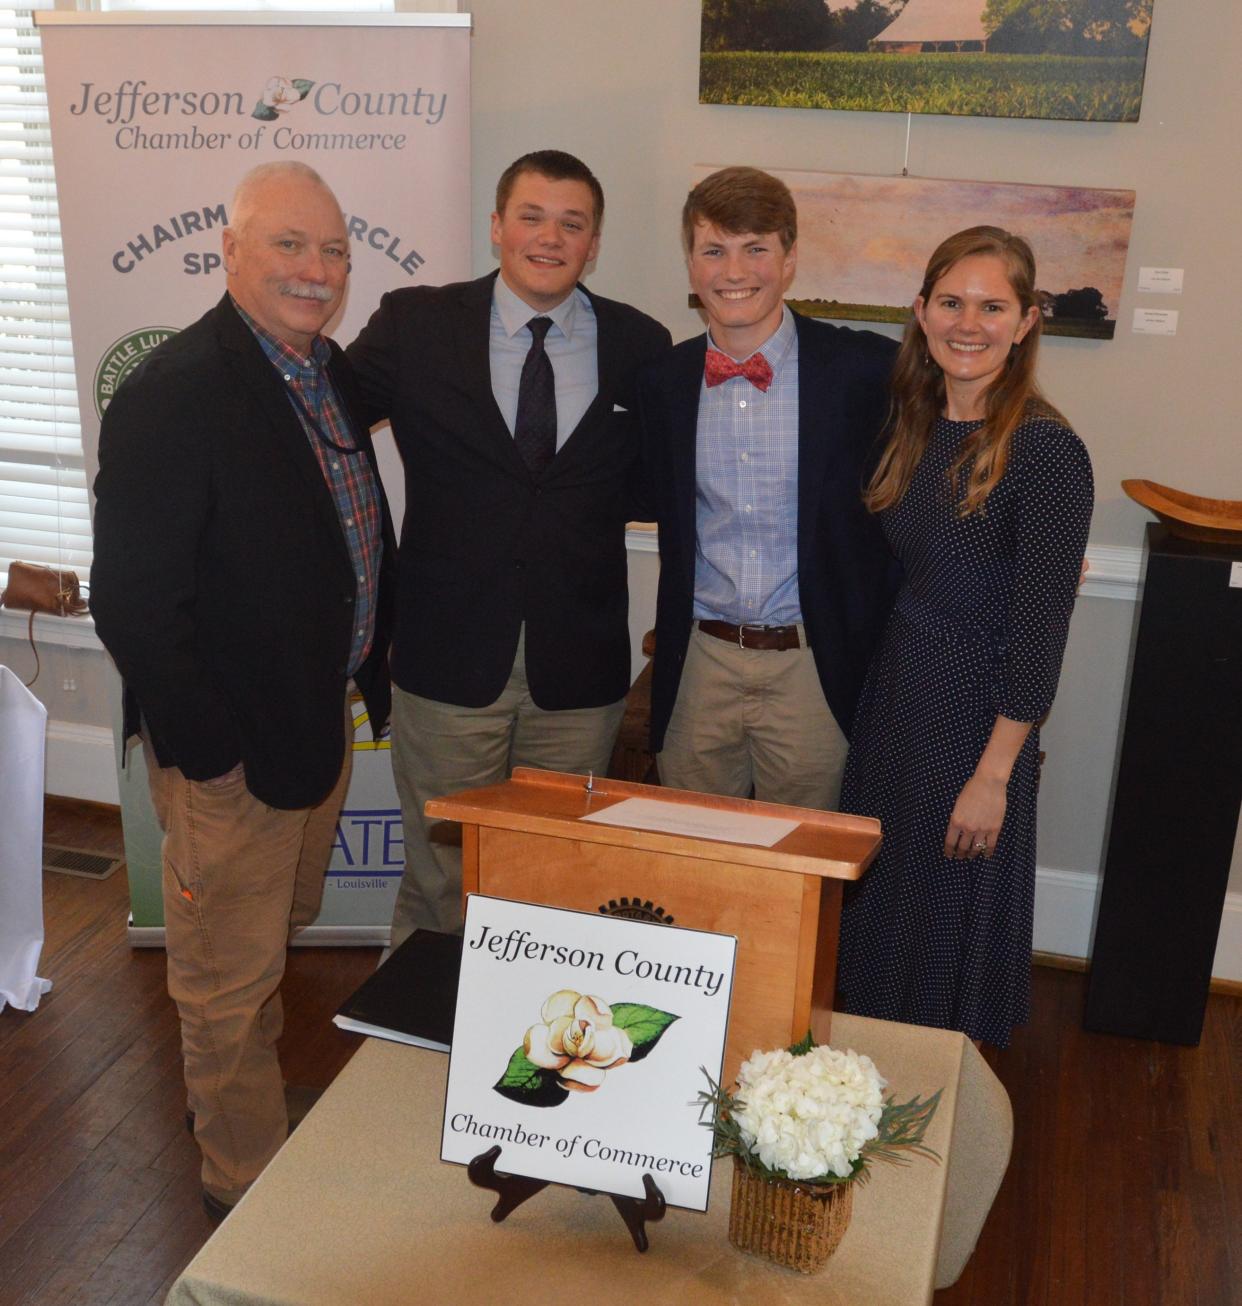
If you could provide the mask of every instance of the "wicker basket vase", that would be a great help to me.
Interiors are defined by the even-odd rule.
[[[737,1249],[807,1274],[821,1270],[843,1239],[851,1218],[854,1183],[814,1185],[788,1180],[767,1180],[753,1173],[735,1156],[729,1229],[729,1240]]]

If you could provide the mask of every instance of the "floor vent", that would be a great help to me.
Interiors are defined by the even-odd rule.
[[[86,850],[54,845],[43,844],[43,869],[96,880],[104,880],[113,874],[123,863],[123,859]]]

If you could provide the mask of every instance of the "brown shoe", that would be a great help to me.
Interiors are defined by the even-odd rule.
[[[213,1227],[218,1227],[234,1208],[234,1204],[224,1201],[204,1189],[202,1193],[202,1200],[204,1211]]]

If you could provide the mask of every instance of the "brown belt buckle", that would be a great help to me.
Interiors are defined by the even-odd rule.
[[[738,637],[739,649],[746,650],[745,637],[746,632],[750,630],[756,631],[762,635],[770,632],[772,628],[761,625],[750,624],[750,625],[738,625]]]

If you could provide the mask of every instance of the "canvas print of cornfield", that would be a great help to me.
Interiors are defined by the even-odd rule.
[[[788,303],[810,316],[876,322],[905,322],[931,252],[948,234],[987,222],[1026,237],[1035,252],[1045,334],[1112,339],[1122,290],[1135,200],[1134,191],[1072,187],[873,176],[804,171],[775,172],[790,188],[798,208],[798,264]],[[716,169],[716,165],[696,165],[691,186]]]
[[[700,99],[702,103],[1094,121],[1138,121],[1154,0],[702,0]]]

